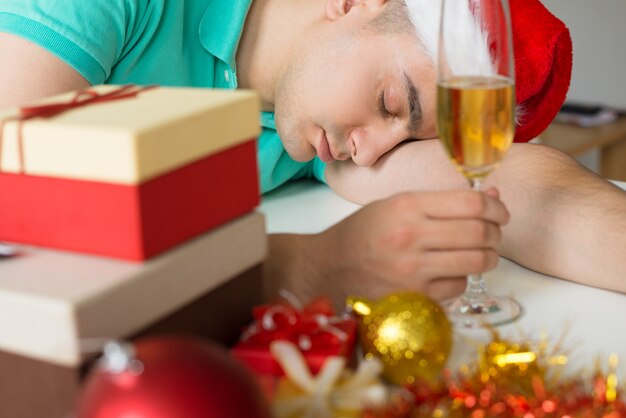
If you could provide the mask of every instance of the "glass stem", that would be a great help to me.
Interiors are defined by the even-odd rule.
[[[463,298],[469,301],[478,301],[484,299],[486,294],[485,284],[481,273],[480,272],[476,274],[469,274],[467,277],[466,289]],[[482,192],[482,180],[479,178],[469,178],[469,183],[473,191]]]
[[[474,191],[482,192],[482,179],[478,178],[469,178],[468,180],[471,187]]]

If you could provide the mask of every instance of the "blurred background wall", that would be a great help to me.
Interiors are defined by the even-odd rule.
[[[595,129],[579,128],[550,127],[543,136],[543,142],[560,148],[576,157],[586,167],[607,177],[626,181],[626,0],[541,0],[547,8],[569,27],[573,39],[574,57],[572,79],[567,101],[593,105],[602,105],[615,108],[624,114],[617,124]],[[587,152],[574,151],[583,143],[591,144],[606,141],[610,135],[612,146],[594,145]]]
[[[568,96],[568,100],[607,105],[626,110],[626,0],[542,0],[545,6],[554,14],[566,23],[571,32],[574,49],[574,62],[571,87]]]

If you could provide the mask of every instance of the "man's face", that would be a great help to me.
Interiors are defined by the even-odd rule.
[[[274,98],[277,129],[287,151],[294,160],[307,161],[318,155],[324,161],[353,159],[357,165],[371,166],[378,158],[401,142],[409,138],[424,139],[436,137],[436,72],[434,66],[420,49],[413,35],[380,33],[365,25],[367,16],[361,16],[354,10],[341,19],[328,25],[299,44],[277,84]]]

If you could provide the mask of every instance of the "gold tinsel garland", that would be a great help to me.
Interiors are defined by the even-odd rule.
[[[564,377],[559,374],[559,365],[565,363],[565,355],[557,355],[554,348],[548,352],[548,345],[544,342],[535,347],[528,341],[518,343],[504,340],[494,331],[492,342],[479,348],[477,361],[472,367],[466,366],[454,374],[449,371],[444,372],[444,377],[439,387],[420,382],[406,387],[406,391],[396,394],[386,408],[365,411],[362,418],[444,418],[626,418],[626,402],[623,396],[623,389],[619,387],[617,373],[618,355],[609,356],[608,370],[603,371],[597,364],[595,373],[590,377]]]

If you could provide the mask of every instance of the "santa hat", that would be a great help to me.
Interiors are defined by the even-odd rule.
[[[519,110],[515,138],[515,142],[526,142],[540,134],[554,118],[565,99],[570,82],[572,66],[572,42],[567,27],[544,7],[539,0],[509,0],[512,23],[516,82],[516,100]],[[408,8],[411,20],[415,26],[423,47],[436,63],[438,34],[441,9],[441,0],[405,0]],[[486,46],[480,30],[473,28],[464,39],[464,43],[481,43]],[[476,58],[480,62],[486,55],[486,49],[483,54],[478,53]],[[463,53],[462,43],[459,48],[455,48],[455,53]]]

